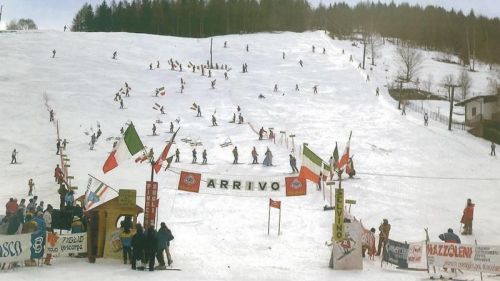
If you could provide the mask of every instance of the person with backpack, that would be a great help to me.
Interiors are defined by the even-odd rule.
[[[123,258],[124,264],[128,264],[127,263],[128,260],[131,264],[133,259],[132,255],[132,248],[131,250],[132,244],[132,234],[129,227],[124,227],[123,231],[120,234],[120,238],[122,245]]]
[[[157,233],[158,243],[158,247],[156,255],[157,259],[159,263],[159,269],[163,269],[165,266],[165,262],[163,254],[164,250],[166,252],[168,265],[169,267],[172,263],[171,254],[170,255],[169,248],[170,243],[174,238],[174,237],[171,232],[171,231],[166,225],[164,222],[162,222],[160,228]]]

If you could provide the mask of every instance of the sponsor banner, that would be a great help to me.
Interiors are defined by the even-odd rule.
[[[396,265],[400,268],[404,269],[408,268],[408,264],[407,260],[408,254],[409,244],[399,242],[389,239],[385,246],[383,254],[383,261]]]
[[[217,175],[205,173],[202,174],[184,171],[181,171],[179,179],[178,190],[206,194],[236,196],[269,197],[278,197],[291,196],[290,190],[293,190],[292,195],[305,195],[306,186],[305,181],[301,180],[297,183],[293,184],[293,189],[291,184],[296,177],[274,176],[265,176],[261,177],[257,176],[245,175],[231,176]],[[286,179],[290,181],[290,186],[287,190]]]
[[[468,271],[485,272],[489,273],[500,274],[500,246],[471,245],[446,243],[427,243],[427,253],[429,266],[452,268]]]
[[[344,238],[344,189],[338,188],[336,189],[335,190],[335,222],[333,232],[335,241],[342,241]]]
[[[85,253],[87,250],[87,233],[67,234],[63,235],[59,235],[56,233],[47,232],[46,242],[46,252],[55,255],[61,255],[74,254]]]
[[[306,195],[307,190],[306,179],[301,178],[297,177],[287,177],[285,178],[286,188],[286,196],[297,196]]]
[[[31,258],[34,259],[40,259],[43,257],[45,248],[45,232],[40,231],[36,231],[31,234],[31,245],[32,243],[31,250]]]
[[[410,243],[409,246],[407,259],[408,267],[414,269],[423,269],[427,267],[426,260],[426,256],[424,251],[425,247],[425,241],[421,241],[423,242]]]
[[[200,188],[201,176],[201,174],[182,171],[180,175],[178,187],[179,190],[181,190],[190,192],[194,192],[198,193]]]
[[[157,206],[157,200],[158,182],[155,182],[147,181],[146,184],[145,206],[144,213],[144,224],[143,224],[146,229],[150,225],[155,223],[156,214]]]
[[[122,245],[120,237],[120,235],[122,231],[123,230],[118,228],[113,230],[107,231],[105,240],[104,257],[105,258],[119,259],[123,259]]]
[[[20,235],[0,235],[0,263],[13,262],[17,261],[21,261],[30,259],[31,253],[31,234],[22,234]]]
[[[345,230],[345,238],[339,241],[334,241],[333,244],[332,253],[333,269],[340,270],[363,270],[362,251],[362,228],[361,223],[357,222],[352,222],[344,224]]]

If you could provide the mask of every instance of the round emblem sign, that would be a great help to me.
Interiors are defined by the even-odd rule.
[[[195,182],[194,176],[192,174],[188,174],[188,177],[187,175],[184,181],[185,184],[190,185],[194,184]]]
[[[296,179],[295,178],[292,182],[291,187],[294,189],[300,189],[302,186],[302,184],[300,180]]]

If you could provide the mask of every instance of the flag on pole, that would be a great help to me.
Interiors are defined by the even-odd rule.
[[[165,147],[162,153],[155,163],[154,165],[154,169],[157,174],[161,169],[163,162],[167,159],[168,153],[173,142],[177,133],[180,128],[181,127],[179,127],[172,136],[170,140]]]
[[[269,206],[273,208],[281,209],[281,201],[275,201],[271,199],[269,199]]]
[[[89,178],[87,186],[87,190],[85,194],[84,204],[85,210],[89,210],[109,200],[113,194],[110,192],[111,188],[99,180],[89,175]]]
[[[316,183],[319,183],[319,177],[324,168],[324,161],[311,150],[304,144],[303,147],[303,152],[302,163],[299,174],[299,178],[310,180]]]
[[[348,141],[343,154],[338,163],[338,169],[342,169],[348,162],[349,158],[350,142],[352,134],[352,130],[351,132]]]
[[[331,163],[332,168],[335,169],[338,165],[339,157],[338,148],[337,141],[335,147],[333,154],[333,161],[334,159],[333,163]]]
[[[107,159],[103,167],[103,172],[106,173],[115,168],[122,162],[130,158],[142,150],[144,147],[133,125],[131,123],[124,133],[123,137],[113,150]]]

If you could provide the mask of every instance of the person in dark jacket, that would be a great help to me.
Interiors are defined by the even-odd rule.
[[[455,234],[451,228],[449,228],[447,232],[439,235],[439,239],[445,242],[446,243],[453,243],[460,244],[461,242],[460,238]]]
[[[157,234],[158,242],[158,247],[157,251],[156,256],[160,265],[159,266],[164,268],[165,264],[165,263],[163,255],[163,251],[166,251],[168,264],[169,267],[172,263],[171,254],[170,256],[169,248],[170,240],[171,242],[174,238],[174,237],[169,229],[164,222],[162,222]]]
[[[18,209],[15,215],[10,217],[8,221],[8,225],[7,232],[8,235],[13,235],[18,234],[20,227],[24,222],[23,210],[22,209]]]
[[[122,244],[123,258],[124,264],[127,264],[127,258],[132,264],[133,258],[131,255],[131,250],[132,234],[129,227],[125,227],[123,231],[120,235],[120,239]]]
[[[136,227],[137,230],[135,235],[132,238],[132,243],[131,241],[132,249],[132,259],[131,263],[132,269],[136,270],[134,269],[144,270],[144,266],[142,263],[144,259],[145,237],[142,226],[141,224],[137,224]]]
[[[158,242],[156,230],[154,229],[154,225],[150,225],[146,233],[145,238],[145,255],[146,259],[149,263],[149,271],[154,271],[155,257],[158,245]]]

